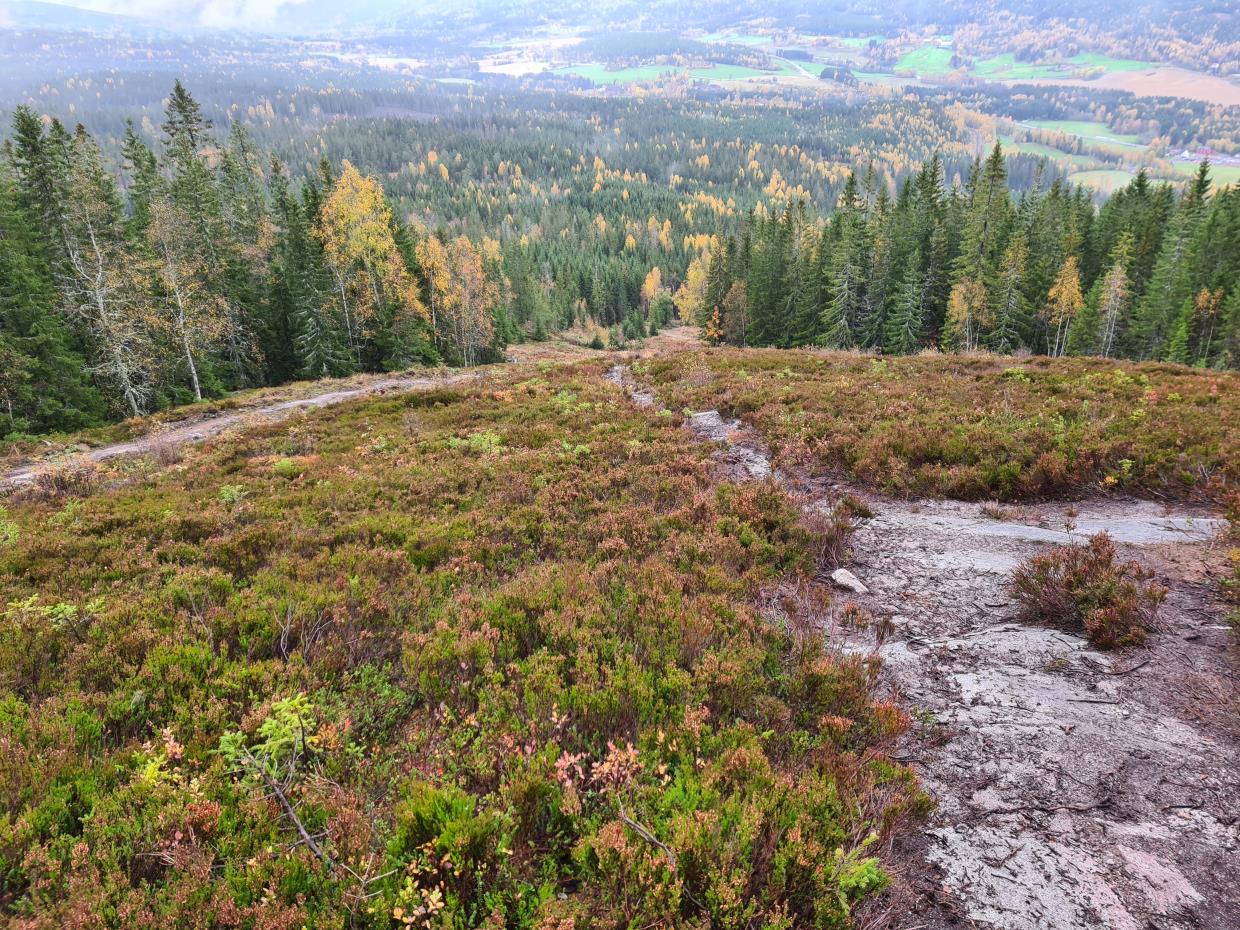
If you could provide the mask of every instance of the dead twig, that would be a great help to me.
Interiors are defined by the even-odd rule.
[[[292,822],[305,845],[322,861],[329,872],[334,869],[334,864],[329,854],[321,848],[312,835],[308,832],[282,787],[246,748],[244,751],[247,762],[260,777],[277,800],[286,815]]]
[[[643,839],[661,850],[668,860],[673,880],[679,883],[678,861],[675,852],[666,844],[661,841],[645,826],[628,815],[623,805],[619,805],[619,813],[621,820]],[[702,904],[695,898],[686,886],[682,883],[685,896],[697,907],[703,908]]]

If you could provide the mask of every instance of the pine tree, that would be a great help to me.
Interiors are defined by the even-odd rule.
[[[994,351],[1004,354],[1010,354],[1022,344],[1021,332],[1025,325],[1027,314],[1027,302],[1023,291],[1028,255],[1028,249],[1023,235],[1018,234],[1013,236],[1005,252],[997,274],[991,297],[993,305],[991,313],[995,321],[994,328],[987,338],[987,343]]]
[[[883,350],[892,354],[912,354],[920,348],[926,292],[926,280],[921,268],[920,252],[914,252],[913,258],[908,264],[896,297],[892,312],[887,319]]]
[[[103,398],[90,382],[82,354],[70,328],[55,313],[56,288],[34,220],[20,207],[16,180],[8,165],[0,160],[0,402],[5,416],[0,433],[76,429],[101,423],[106,412]]]
[[[1194,251],[1195,238],[1205,213],[1210,186],[1208,162],[1203,161],[1193,182],[1177,207],[1151,275],[1148,287],[1135,313],[1127,342],[1128,351],[1140,358],[1153,358],[1167,354],[1170,339],[1187,302],[1191,303],[1193,295]]]

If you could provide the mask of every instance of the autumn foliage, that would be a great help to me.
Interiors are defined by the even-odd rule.
[[[291,423],[262,425],[172,463],[134,463],[93,483],[10,501],[0,513],[0,910],[22,928],[649,926],[848,926],[850,910],[885,887],[884,841],[921,803],[911,774],[883,753],[906,719],[874,694],[876,667],[864,657],[833,655],[808,620],[758,593],[812,574],[817,544],[788,497],[773,484],[718,485],[706,451],[670,418],[637,409],[593,367],[516,371],[475,384],[344,404]]]

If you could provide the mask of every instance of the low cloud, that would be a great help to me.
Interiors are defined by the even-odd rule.
[[[269,27],[277,23],[281,14],[306,0],[83,0],[78,6],[104,12],[124,14],[158,22],[174,24],[190,24],[221,28],[254,28]]]

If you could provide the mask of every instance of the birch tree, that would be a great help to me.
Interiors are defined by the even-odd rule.
[[[78,130],[71,143],[68,197],[65,206],[65,259],[61,291],[63,312],[85,328],[94,351],[92,372],[118,395],[123,406],[132,417],[144,413],[151,391],[156,358],[151,338],[149,305],[141,284],[141,264],[126,250],[121,205],[113,177],[105,170],[99,148],[83,128]]]

